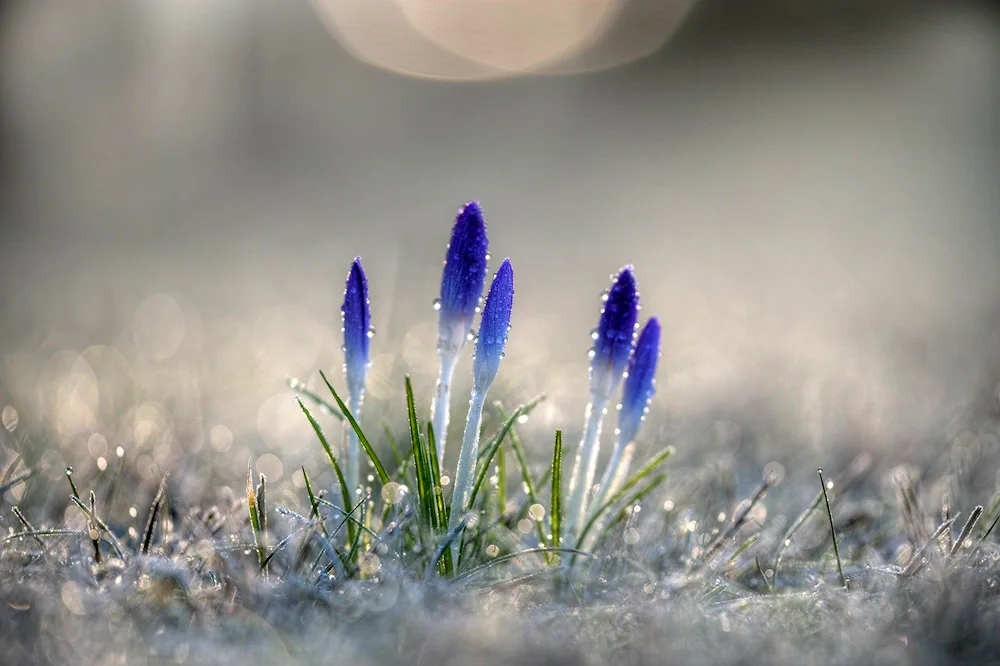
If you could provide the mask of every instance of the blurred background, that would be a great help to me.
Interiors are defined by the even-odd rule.
[[[518,279],[513,331],[495,395],[512,405],[545,390],[550,397],[524,427],[528,446],[544,459],[557,426],[578,437],[586,401],[587,350],[608,276],[626,262],[636,265],[645,316],[659,315],[666,335],[658,391],[643,445],[673,443],[688,459],[723,454],[757,467],[771,460],[808,470],[867,449],[901,462],[925,460],[959,441],[979,451],[1000,451],[1000,439],[978,425],[996,417],[1000,364],[1000,18],[996,6],[974,2],[727,0],[378,0],[5,0],[0,3],[0,396],[8,448],[34,441],[54,480],[67,462],[96,479],[122,466],[152,487],[164,469],[193,492],[238,480],[252,454],[271,481],[293,482],[300,463],[322,470],[318,447],[284,382],[291,375],[315,384],[318,368],[340,373],[339,305],[349,261],[361,254],[370,278],[376,338],[365,423],[376,433],[385,414],[402,434],[402,376],[414,374],[420,410],[427,412],[436,369],[434,300],[452,217],[464,200],[480,199],[490,225],[492,269],[510,255]],[[459,369],[452,426],[461,431],[468,385],[468,358]]]

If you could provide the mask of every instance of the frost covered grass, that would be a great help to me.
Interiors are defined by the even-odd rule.
[[[320,386],[288,382],[318,442],[311,463],[301,468],[302,497],[291,507],[250,461],[240,495],[189,498],[166,472],[155,488],[143,488],[119,469],[95,479],[44,475],[31,436],[4,414],[14,456],[0,476],[0,499],[8,533],[0,543],[0,651],[4,663],[237,663],[250,658],[276,664],[663,663],[728,664],[785,663],[992,663],[1000,647],[996,528],[1000,502],[993,471],[1000,462],[1000,431],[993,416],[984,417],[972,441],[906,465],[865,453],[822,469],[785,470],[779,463],[726,475],[718,462],[694,455],[678,465],[667,442],[643,440],[643,424],[655,387],[661,330],[654,316],[639,330],[639,294],[632,266],[615,275],[592,334],[588,404],[580,442],[574,448],[558,429],[542,440],[523,441],[518,428],[546,396],[515,406],[486,398],[501,368],[514,306],[514,265],[502,261],[480,309],[489,247],[482,210],[473,202],[459,210],[442,278],[438,346],[440,374],[432,395],[417,394],[409,377],[400,388],[406,414],[361,414],[371,348],[368,278],[358,258],[350,265],[342,310],[345,360],[343,380],[320,371]],[[455,469],[443,467],[455,359],[474,340],[473,387]],[[599,475],[602,426],[614,419],[613,447]],[[319,412],[340,424],[340,433],[322,425]]]

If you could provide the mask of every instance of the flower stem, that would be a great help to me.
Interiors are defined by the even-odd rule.
[[[453,374],[458,358],[458,350],[439,346],[440,369],[432,404],[432,422],[435,435],[437,456],[439,463],[443,465],[448,424],[450,420],[450,393]]]
[[[466,511],[474,480],[476,463],[478,457],[479,439],[486,393],[473,390],[461,448],[455,474],[449,525],[449,530],[454,529],[461,521]],[[457,563],[459,544],[459,539],[452,544],[453,560]]]
[[[347,436],[347,462],[345,478],[347,485],[348,496],[353,502],[359,484],[360,466],[360,447],[358,438],[352,427],[345,418],[344,423]],[[363,400],[363,392],[356,390],[351,390],[348,396],[348,407],[356,419],[360,419]],[[351,507],[344,507],[347,511]]]
[[[570,496],[567,515],[569,519],[564,542],[574,544],[577,530],[584,520],[587,506],[587,496],[594,479],[599,448],[600,434],[607,400],[602,396],[592,394],[591,402],[587,406],[584,432],[575,457],[569,488]]]

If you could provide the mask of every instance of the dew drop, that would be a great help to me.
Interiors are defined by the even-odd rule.
[[[370,339],[374,338],[376,334],[374,327],[368,329],[366,336]]]
[[[3,409],[1,418],[3,425],[9,432],[13,432],[17,428],[19,421],[19,416],[15,408],[11,405],[7,405]]]
[[[442,306],[442,302],[440,298],[435,298],[433,302],[432,306],[435,311],[440,311]]]

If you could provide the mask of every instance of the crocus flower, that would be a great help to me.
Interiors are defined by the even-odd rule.
[[[630,358],[622,392],[621,407],[619,413],[619,439],[626,443],[633,441],[644,419],[650,402],[655,392],[655,377],[660,349],[660,340],[661,328],[657,317],[651,317],[639,335],[635,348]]]
[[[439,344],[454,345],[461,349],[471,330],[473,318],[485,283],[488,247],[488,241],[483,213],[478,202],[472,201],[463,206],[458,212],[447,251],[443,270],[439,306]]]
[[[471,395],[470,406],[457,466],[451,508],[450,528],[454,528],[461,520],[468,506],[474,478],[479,446],[479,436],[486,395],[497,374],[507,340],[513,303],[514,283],[513,272],[509,259],[505,259],[495,275],[484,305],[481,324],[477,339],[473,370],[474,384]],[[458,542],[453,549],[457,557]]]
[[[625,266],[614,280],[605,298],[598,327],[594,334],[594,344],[591,355],[590,372],[590,390],[608,398],[620,382],[629,360],[634,340],[639,297],[632,266]]]
[[[630,357],[622,391],[622,399],[619,408],[619,424],[613,449],[599,486],[598,493],[591,505],[596,510],[625,479],[632,455],[625,455],[634,448],[632,444],[644,420],[650,402],[655,392],[655,377],[660,349],[660,325],[657,317],[651,317],[643,328]]]
[[[590,401],[586,409],[584,432],[576,454],[570,479],[566,534],[571,544],[586,513],[588,494],[594,480],[599,450],[600,433],[608,400],[621,381],[634,343],[639,297],[632,266],[625,266],[619,272],[605,296],[598,327],[593,334],[594,345],[590,353]]]
[[[440,370],[432,406],[432,421],[435,432],[438,458],[443,460],[449,419],[450,387],[454,368],[460,352],[470,335],[473,321],[485,281],[488,252],[488,241],[482,208],[473,200],[459,210],[453,229],[445,260],[439,300],[435,302],[439,312],[438,352],[440,359]]]
[[[347,277],[343,304],[341,310],[344,339],[345,371],[348,394],[348,408],[359,419],[365,391],[365,380],[370,364],[371,317],[367,279],[358,257],[353,261]],[[359,474],[359,443],[353,429],[346,425],[348,431],[347,476],[349,490],[352,494],[357,486]]]

